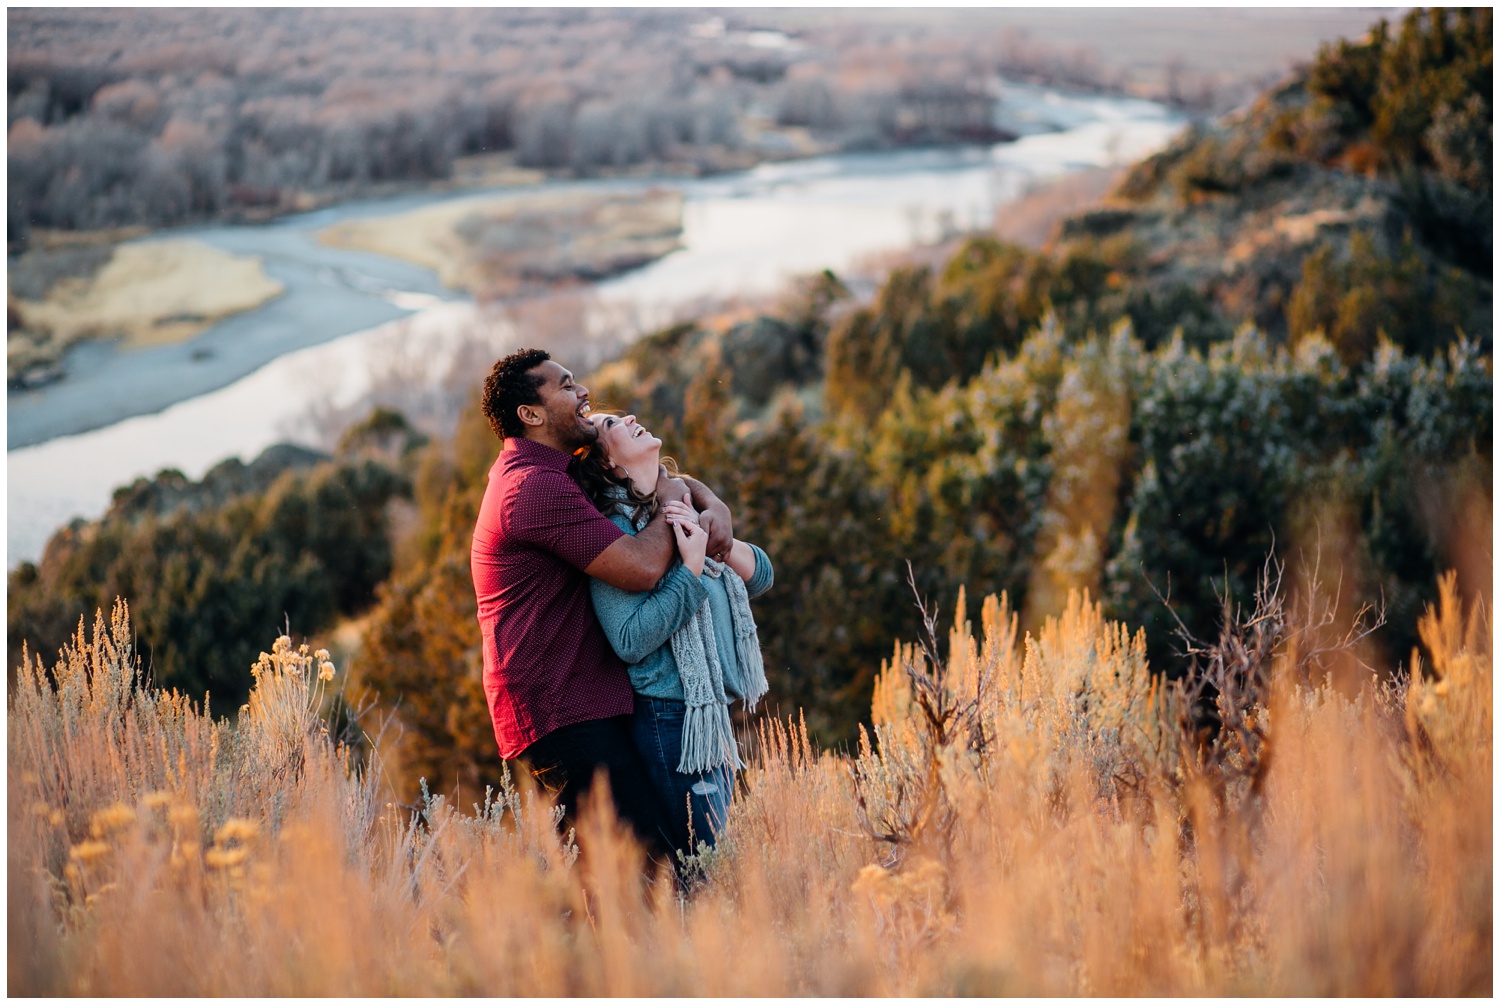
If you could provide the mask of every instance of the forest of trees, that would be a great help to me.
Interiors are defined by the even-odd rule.
[[[172,469],[116,489],[109,511],[97,522],[78,520],[52,537],[39,564],[23,563],[8,579],[8,649],[18,664],[23,643],[47,658],[74,635],[81,614],[94,612],[104,593],[127,598],[139,613],[137,641],[150,681],[197,696],[210,692],[217,707],[231,711],[244,701],[251,684],[244,671],[264,646],[261,636],[268,625],[315,632],[368,608],[393,566],[390,513],[412,490],[399,458],[425,441],[399,417],[379,411],[346,432],[336,457],[285,444],[271,447],[249,465],[232,458],[215,466],[197,483]]]
[[[1465,596],[1489,582],[1493,407],[1488,248],[1471,222],[1467,237],[1429,233],[1430,212],[1490,213],[1490,14],[1417,11],[1363,43],[1329,46],[1312,69],[1238,124],[1194,135],[1133,171],[1116,198],[1127,224],[1142,205],[1183,233],[1282,184],[1317,192],[1351,179],[1390,200],[1385,227],[1364,236],[1335,228],[1307,247],[1291,288],[1236,301],[1208,280],[1165,287],[1126,242],[1083,238],[1099,214],[1076,217],[1050,251],[1031,252],[975,235],[937,269],[897,268],[869,303],[857,303],[834,274],[809,277],[781,310],[727,328],[688,322],[643,338],[587,379],[597,404],[635,411],[686,469],[716,487],[735,512],[737,534],[766,548],[777,564],[777,587],[755,604],[775,710],[804,713],[822,743],[844,742],[867,711],[872,678],[896,638],[912,639],[920,626],[906,574],[947,619],[961,586],[971,598],[1003,590],[1030,625],[1058,606],[1069,588],[1088,588],[1112,617],[1146,630],[1152,668],[1171,675],[1183,667],[1181,634],[1213,638],[1224,601],[1246,604],[1268,555],[1287,562],[1289,580],[1308,591],[1315,560],[1349,616],[1364,602],[1383,607],[1386,624],[1370,637],[1374,665],[1405,664],[1439,571],[1456,566]],[[50,654],[81,615],[127,594],[161,684],[201,690],[206,666],[246,666],[244,612],[225,607],[221,578],[299,598],[291,628],[313,636],[350,613],[364,617],[358,679],[403,728],[399,755],[411,787],[419,775],[476,792],[500,770],[483,701],[468,556],[470,535],[496,442],[474,406],[451,439],[421,445],[388,413],[355,430],[339,460],[284,475],[268,493],[161,515],[160,486],[123,491],[110,518],[55,538],[42,562],[10,575],[10,641]],[[1226,142],[1266,170],[1219,185]],[[183,565],[186,544],[232,568],[215,576]]]
[[[696,172],[738,167],[799,152],[777,129],[809,129],[817,149],[875,148],[906,143],[993,141],[994,76],[1098,89],[1121,89],[1130,81],[1095,52],[1059,50],[1012,31],[832,18],[805,26],[792,39],[743,14],[679,10],[487,9],[411,10],[209,9],[11,10],[8,16],[8,241],[13,252],[24,246],[31,228],[83,229],[167,225],[218,217],[257,218],[395,184],[425,184],[452,178],[456,158],[503,153],[516,165],[577,174],[631,168]],[[1237,89],[1188,86],[1176,71],[1161,98],[1207,110]]]

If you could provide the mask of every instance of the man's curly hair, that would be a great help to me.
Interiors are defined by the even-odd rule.
[[[532,348],[518,350],[497,361],[484,381],[481,405],[484,414],[496,436],[501,439],[524,436],[525,427],[516,412],[520,405],[539,405],[541,400],[538,390],[544,379],[530,372],[541,364],[551,359],[550,354],[544,350]]]

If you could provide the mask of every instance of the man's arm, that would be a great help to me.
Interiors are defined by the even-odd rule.
[[[728,552],[734,541],[731,513],[728,508],[707,486],[693,478],[684,476],[683,480],[688,488],[692,505],[699,511],[699,526],[708,533],[707,554],[720,560]]]
[[[665,645],[676,632],[692,619],[707,596],[707,589],[698,576],[687,565],[676,564],[649,592],[631,592],[619,589],[598,579],[589,579],[589,586],[595,612],[611,648],[627,663],[638,663]],[[610,516],[611,521],[628,533],[631,528],[622,516]]]
[[[625,591],[640,592],[651,590],[668,570],[677,550],[674,534],[659,508],[646,526],[634,536],[626,535],[613,542],[583,571],[588,575]],[[657,495],[662,502],[688,497],[687,488],[677,479],[662,479],[658,484]]]

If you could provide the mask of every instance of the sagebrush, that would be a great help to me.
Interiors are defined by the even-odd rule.
[[[1151,675],[1142,640],[1079,592],[1035,633],[1022,633],[1006,597],[985,599],[976,629],[960,609],[946,640],[898,647],[877,678],[873,732],[852,755],[815,750],[800,723],[763,720],[723,841],[685,864],[683,881],[642,874],[643,856],[603,809],[582,815],[576,833],[557,834],[554,809],[519,778],[467,810],[430,795],[415,812],[381,801],[378,758],[360,767],[317,714],[331,664],[282,637],[257,664],[252,698],[231,722],[141,683],[124,606],[78,637],[49,671],[33,657],[15,683],[8,712],[10,994],[274,995],[511,994],[737,995],[970,994],[1490,994],[1492,987],[1492,666],[1489,613],[1478,600],[1465,610],[1450,575],[1419,625],[1425,649],[1407,679],[1309,677],[1292,625],[1264,655],[1265,691],[1250,707],[1220,710],[1220,723],[1248,716],[1265,741],[1254,784],[1225,730],[1187,729],[1189,688]]]

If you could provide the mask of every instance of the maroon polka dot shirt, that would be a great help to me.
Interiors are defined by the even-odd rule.
[[[632,712],[633,698],[625,666],[609,645],[594,614],[585,568],[624,533],[595,509],[569,472],[571,455],[524,438],[508,437],[491,471],[472,540],[471,565],[483,642],[484,688],[501,757],[514,758],[538,739],[563,726]]]

